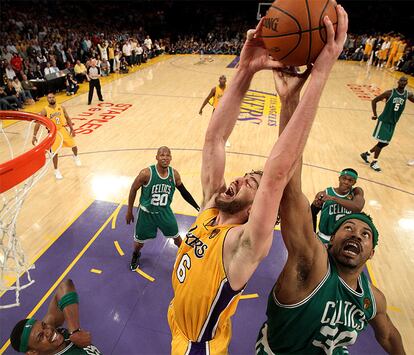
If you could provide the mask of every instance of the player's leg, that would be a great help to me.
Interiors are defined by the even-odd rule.
[[[95,86],[95,80],[90,80],[89,83],[89,88],[88,101],[88,105],[90,105],[92,101],[93,97],[94,90]]]
[[[62,143],[63,138],[61,132],[60,128],[56,134],[56,138],[51,148],[51,152],[55,154],[52,159],[54,167],[54,174],[56,179],[59,180],[63,178],[63,177],[58,168],[58,153],[57,151],[60,147]]]
[[[100,80],[98,80],[100,79],[96,80],[96,83],[97,93],[99,101],[104,101],[103,97],[102,96],[101,89]]]
[[[378,163],[378,159],[381,152],[384,147],[388,146],[392,138],[395,129],[395,125],[380,121],[379,121],[373,133],[373,136],[378,142],[374,150],[374,160],[370,163],[370,167],[377,172],[382,171]]]
[[[134,241],[134,249],[130,265],[130,269],[133,271],[140,265],[139,259],[141,255],[141,250],[144,246],[145,242],[151,239],[155,239],[156,235],[157,227],[153,220],[153,215],[141,210],[139,207],[137,211],[137,216],[135,228]]]
[[[78,148],[75,140],[65,128],[64,128],[60,130],[60,131],[62,135],[63,141],[62,147],[67,147],[72,149],[74,161],[77,166],[81,166],[81,162],[79,157],[78,156]]]
[[[173,238],[174,244],[179,248],[182,242],[182,239],[179,234],[177,221],[171,209],[168,209],[162,213],[159,214],[158,219],[159,217],[158,227],[162,232],[166,238]]]

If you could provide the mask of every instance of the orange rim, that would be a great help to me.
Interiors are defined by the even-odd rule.
[[[56,137],[56,127],[54,123],[45,117],[31,113],[16,111],[0,111],[0,120],[14,120],[35,121],[48,129],[48,134],[44,140],[30,150],[15,158],[0,164],[0,194],[8,190],[26,179],[38,171],[46,162],[45,152],[50,149]]]

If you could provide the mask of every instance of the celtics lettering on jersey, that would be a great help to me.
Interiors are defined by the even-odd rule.
[[[312,343],[314,346],[322,348],[327,354],[332,353],[333,349],[344,346],[354,344],[357,338],[358,332],[363,330],[366,324],[366,318],[364,313],[354,304],[348,301],[336,300],[326,302],[325,308],[320,322],[321,324],[320,332]],[[349,330],[341,331],[339,330],[340,324]]]
[[[322,207],[320,220],[319,225],[319,232],[325,234],[323,235],[329,236],[337,220],[347,214],[351,214],[352,212],[336,202],[327,200]],[[348,200],[352,200],[354,195],[352,188],[349,193],[344,195],[340,195],[336,193],[333,187],[330,187],[325,190],[326,194],[330,196],[334,196],[341,199]]]
[[[344,354],[346,346],[354,344],[358,335],[376,315],[376,303],[367,277],[363,272],[358,279],[358,289],[354,290],[345,283],[338,273],[334,260],[329,255],[329,266],[326,275],[309,296],[297,304],[285,305],[279,302],[272,291],[269,297],[267,311],[267,337],[269,346],[275,354],[283,353],[302,354]]]
[[[390,96],[386,102],[384,109],[380,116],[378,118],[379,121],[391,124],[396,124],[398,121],[405,107],[405,104],[408,97],[408,91],[405,89],[403,93],[399,93],[397,89],[393,89]]]
[[[155,165],[149,167],[151,173],[149,182],[145,185],[142,188],[140,200],[140,207],[145,211],[153,213],[158,213],[167,207],[169,210],[175,189],[175,183],[173,169],[170,167],[168,167],[168,174],[165,178],[160,176]]]

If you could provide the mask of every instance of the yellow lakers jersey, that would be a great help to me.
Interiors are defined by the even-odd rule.
[[[175,324],[183,335],[191,342],[207,342],[214,338],[216,334],[226,334],[227,344],[230,340],[231,332],[222,330],[226,327],[231,329],[230,318],[235,312],[242,290],[235,291],[231,288],[224,269],[223,256],[223,246],[228,231],[236,225],[213,225],[218,213],[218,209],[212,208],[202,212],[188,231],[185,240],[179,248],[172,276],[172,282],[174,293],[174,297],[170,305]]]
[[[224,93],[225,89],[220,88],[220,86],[216,86],[215,90],[215,94],[209,101],[210,104],[216,109],[219,102]]]
[[[60,104],[55,104],[55,108],[48,106],[45,107],[46,115],[48,118],[54,122],[58,129],[65,126],[66,124],[66,120],[63,109]]]

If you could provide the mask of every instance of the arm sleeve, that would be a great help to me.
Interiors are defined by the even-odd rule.
[[[177,188],[180,192],[185,201],[189,203],[192,206],[198,211],[200,210],[200,208],[190,193],[185,187],[184,184],[180,184],[182,185],[178,185]]]

